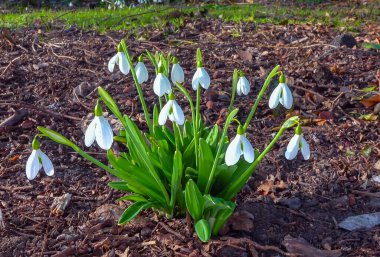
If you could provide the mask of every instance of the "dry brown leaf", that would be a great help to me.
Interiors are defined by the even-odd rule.
[[[237,52],[240,58],[244,61],[250,61],[248,62],[252,61],[253,57],[252,53],[250,51],[246,50],[245,51],[241,50],[237,50]]]
[[[367,108],[371,107],[378,103],[380,103],[380,94],[375,94],[377,95],[374,95],[368,98],[362,100],[361,103]]]

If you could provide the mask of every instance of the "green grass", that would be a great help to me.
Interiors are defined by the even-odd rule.
[[[60,10],[62,11],[45,10],[41,10],[30,12],[22,12],[3,14],[0,17],[0,27],[5,27],[13,29],[23,27],[27,27],[40,22],[48,27],[54,22],[61,22],[68,27],[73,24],[85,30],[97,30],[101,32],[108,30],[130,30],[136,28],[141,28],[149,25],[154,28],[164,29],[169,23],[174,30],[179,30],[185,24],[184,17],[193,13],[196,19],[200,10],[207,9],[207,14],[211,17],[233,22],[248,22],[282,24],[314,23],[346,28],[348,30],[356,30],[366,23],[371,22],[379,23],[380,12],[380,8],[374,4],[365,6],[356,6],[338,7],[331,5],[321,7],[317,5],[313,6],[315,8],[305,8],[281,6],[277,5],[267,6],[256,4],[249,5],[235,5],[231,6],[219,5],[208,5],[201,7],[182,6],[181,8],[177,7],[159,6],[155,5],[135,8],[126,8],[121,10],[95,9],[91,10],[85,9],[79,9],[74,11]],[[175,14],[174,11],[180,11],[181,15]]]

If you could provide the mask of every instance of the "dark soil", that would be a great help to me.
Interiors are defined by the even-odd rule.
[[[72,27],[66,30],[57,25],[49,30],[38,28],[4,32],[0,44],[0,120],[3,121],[22,109],[28,111],[21,114],[22,119],[0,126],[0,207],[4,224],[0,224],[0,256],[238,256],[292,256],[296,242],[313,252],[313,256],[380,256],[380,231],[378,227],[362,231],[351,232],[338,228],[337,224],[348,216],[380,211],[379,194],[380,185],[370,179],[379,174],[380,140],[379,120],[367,121],[361,120],[359,115],[373,113],[373,107],[366,108],[356,99],[364,94],[360,89],[379,84],[380,52],[361,48],[361,42],[379,40],[380,32],[378,27],[369,25],[354,35],[358,43],[354,48],[330,46],[333,39],[340,34],[338,30],[316,25],[292,25],[282,26],[245,24],[237,25],[201,18],[189,23],[177,34],[169,27],[164,31],[149,29],[130,33],[114,32],[104,35],[93,32],[84,32]],[[268,72],[277,64],[281,65],[294,92],[295,102],[293,113],[303,116],[305,136],[312,148],[311,161],[304,161],[300,155],[295,161],[288,161],[282,156],[289,138],[294,134],[288,131],[265,159],[237,198],[237,211],[222,231],[222,235],[203,245],[188,228],[185,219],[167,220],[150,211],[145,212],[125,227],[117,227],[117,218],[128,204],[115,202],[122,194],[107,187],[107,182],[114,180],[109,174],[84,160],[70,149],[60,146],[48,140],[42,141],[42,149],[52,158],[56,173],[52,178],[42,174],[32,181],[26,179],[24,167],[31,150],[30,143],[39,125],[57,130],[84,148],[83,133],[88,114],[92,112],[96,98],[96,86],[101,85],[108,89],[123,111],[135,119],[141,128],[146,129],[137,94],[130,76],[125,76],[118,72],[109,74],[106,64],[115,51],[117,43],[127,35],[129,48],[135,56],[145,50],[171,52],[178,56],[186,73],[186,85],[189,89],[194,67],[195,49],[200,46],[204,53],[205,64],[212,78],[212,87],[203,95],[201,110],[206,124],[223,123],[229,102],[232,70],[238,68],[243,69],[253,86],[250,96],[238,98],[239,118],[244,120]],[[276,129],[285,118],[286,112],[279,110],[275,114],[267,109],[267,96],[248,130],[248,136],[256,148],[263,150]],[[62,214],[51,208],[54,198],[72,193],[72,199]],[[152,89],[153,71],[150,65],[150,80],[143,90],[150,108],[156,99]],[[105,153],[94,147],[88,151],[106,163]],[[304,238],[310,245],[299,239]]]

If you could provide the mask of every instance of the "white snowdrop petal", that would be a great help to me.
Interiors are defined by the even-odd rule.
[[[108,68],[110,72],[113,72],[114,70],[115,64],[117,63],[118,59],[118,54],[116,54],[109,60],[108,64]]]
[[[236,93],[237,91],[238,96],[241,96],[242,95],[241,84],[240,82],[239,84],[240,80],[239,80],[237,84]]]
[[[288,86],[284,83],[283,87],[282,88],[282,105],[287,109],[291,109],[291,108],[293,104],[293,97],[291,92]]]
[[[289,160],[291,160],[295,158],[298,152],[299,148],[300,136],[298,135],[294,135],[290,141],[289,141],[286,152],[285,153],[285,157]]]
[[[128,61],[124,53],[122,52],[117,53],[119,54],[119,68],[121,72],[125,75],[128,75],[130,69]]]
[[[201,69],[201,73],[200,77],[199,82],[204,89],[208,89],[210,85],[210,79],[209,75],[206,70],[202,67],[203,68],[199,68]]]
[[[162,75],[162,90],[165,92],[163,93],[170,94],[171,90],[171,85],[169,79],[164,75]]]
[[[240,135],[237,135],[230,143],[226,151],[225,158],[225,162],[227,166],[231,166],[236,164],[239,160],[242,153],[241,148],[241,146]]]
[[[184,123],[184,114],[181,108],[175,100],[173,102],[172,108],[173,112],[174,120],[178,125],[183,125]]]
[[[244,95],[248,95],[248,94],[250,91],[250,84],[248,80],[247,81],[246,77],[242,77],[238,80],[241,81],[239,80],[243,81],[241,83],[241,91]]]
[[[197,69],[192,79],[192,86],[193,90],[197,90],[198,86],[199,88],[199,84],[200,82],[199,81],[201,72],[199,67],[198,69],[197,67]]]
[[[269,108],[273,109],[277,107],[279,103],[281,91],[282,91],[282,87],[280,83],[273,91],[269,99]]]
[[[46,154],[44,154],[41,150],[37,150],[38,152],[39,157],[41,158],[42,166],[46,174],[46,175],[50,176],[54,175],[54,169],[53,164]]]
[[[169,100],[164,106],[161,110],[159,115],[158,120],[159,125],[161,125],[161,126],[165,124],[167,119],[169,115],[170,108],[172,107],[173,101],[174,100]]]
[[[103,116],[99,116],[97,124],[95,128],[95,132],[96,140],[100,148],[106,150],[110,149],[113,142],[113,132],[111,127],[108,122]]]
[[[143,62],[138,62],[135,67],[136,74],[139,84],[141,84],[147,81],[148,79],[148,72],[146,67]]]
[[[177,63],[175,64],[173,64],[171,72],[171,79],[174,84],[177,82],[179,83],[183,83],[184,81],[184,72],[181,66]]]
[[[301,148],[301,152],[305,160],[309,160],[310,156],[310,147],[306,140],[305,140],[303,136],[301,138],[301,144],[302,144]]]
[[[162,75],[160,72],[156,77],[154,81],[153,87],[154,93],[160,97],[163,96],[164,92],[161,91],[161,87],[160,82],[161,84],[161,78],[160,78]]]
[[[243,144],[243,152],[244,158],[247,162],[251,163],[253,162],[255,158],[254,154],[254,150],[251,144],[248,139],[244,136],[243,137],[242,135],[241,140]]]
[[[88,147],[92,145],[95,140],[95,129],[97,122],[98,117],[95,117],[91,122],[87,128],[86,132],[85,133],[85,145]]]
[[[33,150],[27,161],[26,166],[26,173],[27,177],[29,180],[33,180],[37,175],[42,166],[39,161],[38,157],[38,153],[37,150]]]

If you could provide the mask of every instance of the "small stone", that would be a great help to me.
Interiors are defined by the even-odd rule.
[[[357,45],[357,42],[355,38],[350,34],[343,34],[334,38],[331,44],[338,47],[345,46],[352,48]]]
[[[380,224],[380,212],[376,212],[376,213],[365,214],[361,215],[353,216],[348,217],[338,224],[339,227],[349,231],[364,230],[362,229],[366,230],[370,229],[375,226]]]
[[[283,205],[289,207],[291,209],[298,210],[302,205],[302,201],[297,197],[293,197],[291,198],[281,199],[279,202],[280,205]]]
[[[374,108],[374,114],[380,114],[380,103],[377,103]]]
[[[210,100],[210,101],[207,102],[206,105],[209,110],[213,109],[214,105],[214,102]]]

